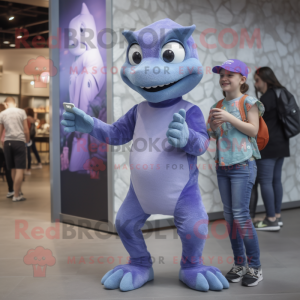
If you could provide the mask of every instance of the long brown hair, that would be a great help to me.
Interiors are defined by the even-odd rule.
[[[25,111],[27,115],[28,116],[29,116],[33,118],[34,118],[34,110],[32,108],[28,107],[24,109],[26,110]]]
[[[4,111],[6,108],[5,104],[4,103],[0,103],[0,112]]]
[[[261,67],[255,71],[254,76],[256,75],[260,77],[262,81],[266,82],[267,84],[268,89],[273,88],[285,88],[285,87],[281,85],[272,69],[268,67]],[[258,90],[255,88],[256,97],[258,98]]]

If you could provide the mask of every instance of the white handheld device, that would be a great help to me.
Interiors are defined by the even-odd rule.
[[[63,104],[65,111],[72,112],[72,108],[76,106],[72,103],[64,102]]]

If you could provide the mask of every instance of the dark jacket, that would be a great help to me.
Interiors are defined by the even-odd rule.
[[[289,139],[286,138],[284,133],[283,126],[278,116],[277,109],[277,98],[274,89],[268,89],[266,93],[261,96],[260,100],[265,107],[265,112],[263,118],[267,125],[269,132],[269,141],[267,145],[264,149],[260,151],[262,159],[271,158],[288,157],[290,156],[289,143]]]

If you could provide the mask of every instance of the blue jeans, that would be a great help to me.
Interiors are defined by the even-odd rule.
[[[235,265],[247,265],[247,258],[249,267],[259,268],[260,264],[260,254],[259,245],[256,231],[252,223],[249,211],[249,206],[251,191],[257,175],[257,169],[255,160],[251,161],[247,160],[245,162],[230,166],[223,167],[217,165],[217,171],[218,183],[222,201],[224,206],[224,217],[227,223],[228,232],[231,243],[234,256]]]
[[[266,212],[267,217],[275,217],[275,214],[280,214],[283,195],[283,190],[281,180],[282,166],[285,158],[271,158],[269,159],[261,159],[257,161],[257,168],[258,170],[257,175],[258,183],[260,184],[263,201],[265,206]]]
[[[35,140],[33,138],[32,141],[32,145],[29,147],[27,147],[27,154],[28,164],[27,169],[31,169],[31,150],[32,150],[39,164],[40,163],[41,163],[40,157],[36,148]]]
[[[38,152],[36,148],[35,139],[34,137],[32,140],[32,143],[31,148],[35,156],[38,163],[41,163],[41,160]]]

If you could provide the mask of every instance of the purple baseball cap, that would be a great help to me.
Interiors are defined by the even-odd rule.
[[[249,70],[246,64],[239,60],[235,59],[230,59],[226,61],[220,66],[216,66],[211,70],[215,73],[219,74],[222,69],[233,72],[242,74],[244,76],[247,78],[248,76]]]

